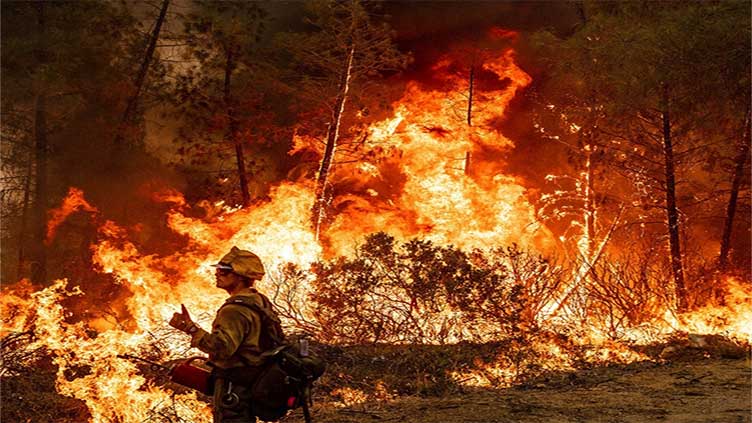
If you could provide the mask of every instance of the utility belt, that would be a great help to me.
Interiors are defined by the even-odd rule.
[[[214,394],[215,401],[218,401],[223,408],[236,408],[242,401],[250,403],[250,394],[253,384],[257,379],[263,368],[256,366],[246,366],[226,369],[215,367],[212,372],[211,376],[214,382],[221,379],[223,383],[211,383],[215,389],[221,389],[221,392]]]
[[[241,403],[240,386],[249,391],[247,398],[253,414],[265,421],[277,421],[290,410],[302,407],[306,423],[311,421],[309,407],[311,400],[311,387],[314,381],[322,375],[325,369],[325,363],[321,358],[308,354],[306,341],[297,345],[281,345],[260,355],[265,363],[259,366],[245,366],[225,369],[213,366],[202,357],[191,358],[173,368],[170,374],[172,381],[213,396],[225,407],[234,408]],[[214,389],[216,379],[226,380],[227,384],[222,384],[223,391],[215,394]]]
[[[212,377],[215,379],[223,379],[231,382],[235,384],[250,388],[263,370],[263,366],[245,366],[226,369],[214,367],[212,371]]]

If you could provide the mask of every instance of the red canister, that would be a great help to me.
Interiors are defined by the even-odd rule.
[[[205,358],[201,357],[192,357],[177,365],[171,370],[169,374],[172,382],[185,386],[203,393],[207,395],[211,395],[213,388],[212,384],[211,371],[204,366],[199,365],[198,363],[194,364],[194,361],[200,361],[205,363]]]

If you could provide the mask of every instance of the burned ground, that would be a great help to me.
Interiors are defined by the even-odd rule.
[[[313,407],[317,420],[333,423],[395,422],[416,421],[431,423],[583,422],[638,422],[661,421],[678,423],[691,422],[742,423],[752,421],[751,372],[749,359],[694,359],[661,364],[648,362],[606,367],[555,375],[550,380],[507,389],[490,389],[472,390],[439,397],[423,396],[409,396],[386,402],[368,402],[339,408]],[[304,421],[300,415],[292,413],[284,422],[297,423]]]
[[[540,371],[509,388],[489,386],[469,387],[448,376],[454,370],[467,371],[497,355],[503,344],[465,344],[446,346],[382,346],[328,347],[319,349],[330,362],[328,371],[316,387],[313,406],[314,422],[348,423],[420,421],[429,423],[554,422],[749,422],[752,417],[752,366],[749,347],[734,350],[692,346],[673,341],[639,348],[648,359],[627,364],[581,364],[581,368],[569,371]],[[1,419],[5,422],[41,422],[76,423],[88,420],[88,410],[83,402],[57,394],[55,390],[55,365],[43,359],[20,374],[2,377],[3,406]],[[281,421],[289,423],[303,422],[302,412],[296,410]],[[176,417],[156,414],[148,421],[173,422]]]

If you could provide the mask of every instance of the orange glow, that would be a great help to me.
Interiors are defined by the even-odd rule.
[[[489,36],[493,39],[514,39],[519,36],[518,32],[498,27],[494,27],[489,30]]]
[[[509,103],[519,91],[531,82],[531,77],[514,64],[514,51],[509,50],[483,64],[484,69],[502,80],[512,81],[503,88],[488,93],[474,103],[473,121],[477,123],[469,127],[462,114],[467,106],[454,104],[450,99],[462,97],[467,89],[468,80],[450,72],[452,58],[444,57],[433,69],[451,87],[449,92],[429,91],[417,82],[409,83],[402,98],[393,104],[394,115],[369,127],[368,147],[384,152],[374,160],[337,168],[334,176],[344,179],[358,179],[357,184],[364,189],[336,199],[334,205],[339,211],[328,231],[334,253],[351,254],[352,241],[372,232],[385,231],[402,240],[417,236],[443,244],[451,244],[464,248],[485,248],[514,242],[527,246],[545,247],[551,244],[551,233],[536,220],[533,208],[527,200],[525,188],[514,178],[504,174],[498,162],[474,161],[473,177],[465,172],[466,154],[479,155],[482,149],[506,151],[514,146],[513,142],[498,131],[493,122],[503,119]],[[391,180],[399,179],[401,185],[397,190]]]
[[[75,212],[83,210],[89,212],[96,213],[97,209],[90,205],[83,197],[83,191],[76,188],[70,188],[68,194],[64,199],[60,207],[53,209],[49,211],[49,218],[47,224],[47,230],[45,242],[47,244],[51,243],[57,229],[62,222],[70,215]]]
[[[727,293],[724,299],[724,305],[709,305],[677,316],[667,311],[664,316],[665,326],[666,331],[677,331],[698,334],[722,334],[736,340],[748,343],[752,342],[752,285],[733,277],[727,277],[719,283],[726,287]]]
[[[162,361],[192,354],[187,337],[169,328],[167,322],[183,303],[199,325],[207,329],[227,294],[214,286],[213,265],[234,246],[255,252],[264,263],[268,273],[258,285],[275,300],[284,265],[292,262],[306,272],[315,261],[334,255],[350,255],[366,235],[382,230],[402,241],[414,237],[471,250],[516,244],[541,251],[551,251],[555,236],[538,220],[521,181],[505,172],[502,156],[515,145],[499,129],[513,98],[533,80],[515,64],[513,50],[506,50],[482,64],[484,71],[505,83],[477,97],[471,127],[462,115],[467,105],[456,106],[468,88],[468,80],[451,72],[452,58],[444,57],[432,70],[444,81],[447,91],[434,91],[415,81],[408,83],[402,98],[392,104],[392,116],[370,125],[365,148],[373,154],[358,163],[338,164],[333,168],[332,182],[353,188],[334,197],[324,248],[311,230],[311,207],[314,202],[314,186],[309,182],[283,182],[271,189],[268,202],[242,210],[223,203],[204,203],[206,218],[197,218],[187,212],[188,204],[180,193],[170,190],[153,193],[152,199],[170,205],[167,221],[170,229],[186,238],[185,248],[166,254],[146,254],[117,222],[99,219],[97,240],[91,247],[95,269],[112,277],[126,293],[118,305],[122,310],[111,321],[98,317],[70,322],[70,312],[63,307],[64,300],[83,296],[75,281],[58,280],[43,290],[23,280],[1,296],[2,334],[32,329],[36,332],[35,346],[47,346],[59,367],[56,384],[59,393],[86,401],[93,422],[116,421],[127,423],[147,421],[151,414],[168,408],[180,415],[173,421],[210,422],[210,408],[194,394],[176,394],[167,386],[158,386],[146,379],[132,362],[117,358],[117,354],[157,354]],[[648,341],[668,332],[724,333],[748,341],[752,335],[752,290],[738,280],[729,279],[726,305],[708,307],[677,317],[667,312],[662,321],[652,322],[650,334],[635,329],[627,335],[634,340]],[[460,383],[475,386],[509,386],[521,364],[501,357],[491,364],[477,363],[477,370],[449,375]],[[73,187],[61,205],[50,213],[46,242],[50,242],[60,224],[75,211],[99,212]],[[647,358],[609,341],[594,329],[580,340],[601,345],[590,358],[626,362]],[[544,368],[553,370],[570,369],[575,360],[556,343],[539,342],[531,347],[543,358]],[[289,299],[301,319],[310,317],[309,280],[303,280],[295,298]],[[368,396],[358,389],[342,388],[330,393],[345,406],[365,402]],[[295,135],[293,151],[321,148],[321,140]],[[440,332],[443,322],[460,319],[448,308],[426,325]],[[495,28],[491,34],[497,38],[515,38],[517,33]],[[90,371],[69,381],[67,371],[85,367]],[[487,328],[479,323],[472,328],[476,336]],[[152,348],[155,336],[160,337],[162,350]],[[462,341],[463,332],[448,341]],[[385,398],[389,392],[382,385],[380,391]]]

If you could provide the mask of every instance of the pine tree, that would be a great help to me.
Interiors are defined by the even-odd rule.
[[[266,78],[264,64],[259,58],[259,41],[265,26],[266,12],[257,2],[229,2],[195,1],[195,11],[185,17],[184,38],[188,46],[188,58],[198,63],[179,78],[174,98],[184,124],[182,134],[194,164],[219,163],[221,175],[226,173],[225,158],[232,157],[234,171],[228,172],[236,175],[242,207],[247,207],[251,200],[249,189],[248,152],[255,126],[265,117],[263,100],[262,79]]]
[[[354,85],[384,73],[401,69],[406,65],[407,57],[397,50],[392,41],[393,35],[387,24],[379,21],[368,9],[372,4],[354,0],[341,2],[320,0],[308,3],[308,16],[306,20],[310,27],[309,31],[298,33],[288,33],[279,37],[280,45],[289,52],[300,77],[296,82],[302,89],[300,93],[305,100],[318,102],[322,110],[327,111],[324,147],[320,164],[315,181],[315,203],[313,209],[312,224],[319,237],[331,199],[329,189],[331,169],[336,162],[336,153],[343,130],[343,120]]]

